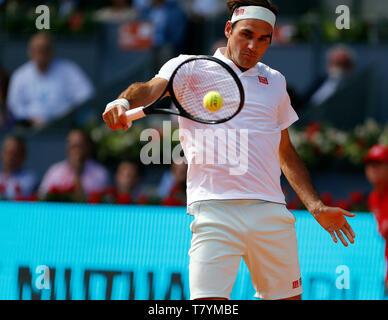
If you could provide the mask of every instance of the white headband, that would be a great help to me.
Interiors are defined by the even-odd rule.
[[[245,19],[255,19],[262,20],[270,24],[274,30],[276,21],[276,17],[274,13],[270,10],[266,8],[259,6],[246,6],[244,7],[238,7],[233,14],[231,21],[233,23]]]

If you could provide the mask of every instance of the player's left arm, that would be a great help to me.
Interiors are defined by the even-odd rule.
[[[324,229],[329,232],[334,242],[337,243],[337,237],[340,239],[344,246],[349,246],[344,236],[352,243],[354,243],[355,233],[344,217],[354,217],[354,214],[337,207],[328,207],[323,203],[313,185],[308,171],[305,165],[297,153],[290,140],[288,129],[282,131],[279,152],[279,158],[282,171],[292,187],[301,200],[305,205],[307,209]]]

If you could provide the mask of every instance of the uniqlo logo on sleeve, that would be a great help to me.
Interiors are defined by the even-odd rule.
[[[259,76],[258,79],[259,77],[259,82],[263,84],[268,85],[269,83],[267,78],[265,77],[263,77]]]

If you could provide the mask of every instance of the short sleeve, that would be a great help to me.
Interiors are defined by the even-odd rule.
[[[29,118],[28,111],[28,105],[30,102],[25,97],[26,89],[25,91],[24,80],[25,78],[29,78],[27,72],[23,77],[22,70],[18,70],[11,76],[9,85],[8,90],[8,96],[7,100],[8,108],[14,117],[18,120],[23,120]]]
[[[47,171],[44,175],[42,180],[38,189],[38,193],[40,196],[44,196],[55,183],[58,170],[59,164],[53,164]]]
[[[282,76],[281,92],[282,90],[280,102],[278,108],[278,124],[281,130],[285,130],[298,120],[299,120],[299,118],[297,114],[293,108],[291,104],[290,98],[287,91],[286,86],[286,81],[284,77]]]
[[[181,55],[177,57],[170,60],[162,66],[162,67],[159,72],[155,77],[156,78],[161,78],[166,80],[169,81],[175,69],[182,63],[191,56],[185,55]]]

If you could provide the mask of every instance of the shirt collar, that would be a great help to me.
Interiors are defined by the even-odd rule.
[[[235,71],[238,76],[255,76],[255,77],[260,75],[259,70],[259,64],[258,64],[244,72],[243,72],[238,68],[234,62],[229,59],[224,55],[226,51],[226,47],[225,47],[217,49],[214,55],[214,57],[219,59],[229,65]]]
[[[46,71],[43,74],[38,68],[38,67],[35,62],[31,60],[30,63],[32,64],[34,72],[41,76],[46,76],[51,72],[55,65],[55,63],[54,58],[50,63]]]

